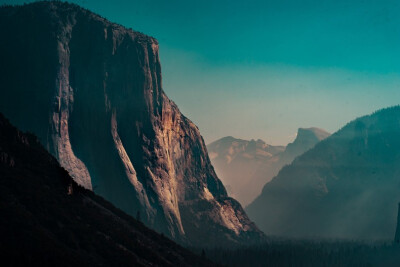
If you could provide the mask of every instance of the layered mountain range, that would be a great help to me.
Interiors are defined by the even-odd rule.
[[[263,186],[273,178],[284,165],[291,163],[293,159],[310,149],[316,144],[330,135],[328,132],[318,128],[299,128],[294,142],[284,146],[277,146],[269,145],[260,139],[256,140],[247,140],[237,139],[230,136],[222,138],[208,145],[207,147],[211,161],[218,176],[224,184],[228,191],[229,195],[238,200],[241,204],[245,206],[252,202],[261,192]]]
[[[157,233],[149,229],[142,224],[92,192],[79,186],[58,163],[56,159],[45,150],[34,135],[22,133],[11,125],[0,112],[0,254],[3,266],[141,266],[207,266],[212,264],[205,259],[197,256]]]
[[[264,236],[249,219],[239,203],[228,196],[226,190],[214,171],[206,151],[206,147],[197,127],[181,113],[175,103],[170,100],[163,91],[157,41],[153,38],[111,22],[76,5],[59,2],[37,2],[29,5],[0,8],[0,33],[3,37],[0,46],[0,110],[20,129],[34,133],[48,150],[80,185],[102,196],[127,213],[135,216],[139,214],[145,224],[181,242],[201,246],[212,246],[261,240]]]
[[[263,188],[262,193],[255,201],[245,209],[248,213],[266,234],[290,237],[313,237],[359,239],[379,239],[392,240],[396,229],[397,208],[400,196],[400,105],[390,108],[384,109],[367,116],[356,119],[326,139],[320,142],[313,148],[295,159],[292,164],[283,168],[276,177]]]

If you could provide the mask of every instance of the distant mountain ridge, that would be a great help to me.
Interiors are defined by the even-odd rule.
[[[247,140],[237,139],[231,136],[222,138],[208,145],[207,148],[210,158],[215,170],[227,189],[229,194],[245,206],[255,199],[261,192],[262,187],[274,177],[284,165],[289,164],[296,157],[314,146],[315,144],[331,135],[323,129],[315,128],[299,128],[296,139],[286,147],[269,145],[260,139],[256,140]]]
[[[249,215],[267,234],[290,237],[313,237],[359,239],[381,239],[392,240],[396,226],[397,208],[400,196],[400,106],[394,106],[354,120],[307,152],[295,159],[291,165],[284,167],[272,181],[265,185],[260,196],[246,208]]]
[[[141,214],[141,220],[148,226],[182,243],[200,246],[241,244],[264,239],[263,235],[249,219],[239,203],[228,196],[224,187],[215,173],[209,160],[204,142],[197,127],[180,112],[176,104],[168,98],[163,89],[158,41],[154,38],[111,22],[77,5],[59,1],[43,1],[20,6],[4,6],[0,8],[0,34],[5,37],[0,43],[0,110],[20,129],[34,133],[49,151],[81,186],[91,189],[131,215]]]

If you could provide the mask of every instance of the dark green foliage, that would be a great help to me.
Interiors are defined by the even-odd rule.
[[[394,106],[354,120],[328,138],[320,142],[313,148],[295,159],[292,164],[284,167],[272,181],[266,184],[260,196],[245,209],[249,215],[261,229],[268,235],[303,238],[335,238],[359,240],[393,240],[395,234],[397,217],[397,207],[400,195],[400,106]]]
[[[400,246],[396,245],[381,243],[362,243],[346,241],[300,241],[302,240],[292,241],[276,240],[263,245],[241,248],[230,250],[222,248],[210,250],[206,251],[208,257],[218,263],[228,266],[302,266],[306,267],[319,266],[350,266],[354,267],[361,266],[399,266],[400,262]]]

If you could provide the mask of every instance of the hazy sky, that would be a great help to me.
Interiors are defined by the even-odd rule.
[[[244,139],[259,138],[273,144],[285,144],[293,140],[297,128],[315,126],[334,132],[350,120],[382,108],[400,103],[400,1],[356,1],[325,0],[303,1],[277,0],[273,1],[205,0],[198,1],[180,0],[119,0],[73,0],[112,21],[156,37],[160,44],[160,53],[163,75],[163,87],[169,97],[177,103],[183,113],[198,125],[206,143],[228,135]],[[0,3],[20,3],[33,1],[15,1],[0,0]]]

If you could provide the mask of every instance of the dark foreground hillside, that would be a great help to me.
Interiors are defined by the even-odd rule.
[[[337,266],[349,266],[353,267],[362,266],[400,266],[400,245],[388,243],[367,243],[344,241],[333,241],[325,240],[321,241],[299,240],[273,240],[266,244],[258,246],[253,246],[232,250],[220,248],[221,249],[207,250],[206,253],[207,257],[218,263],[228,266],[277,266],[281,267],[286,266],[306,267]]]
[[[57,161],[40,145],[35,136],[22,133],[15,128],[0,114],[0,250],[1,266],[158,266],[198,266],[211,265],[208,261],[195,255],[166,238],[147,228],[140,222],[125,214],[108,202],[76,184],[64,169],[60,167]]]

